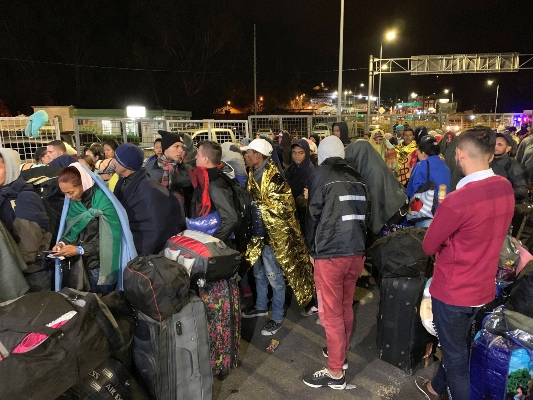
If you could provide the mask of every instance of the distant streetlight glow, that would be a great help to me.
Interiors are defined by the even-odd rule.
[[[385,37],[386,37],[387,40],[393,40],[396,36],[396,32],[394,31],[390,31],[388,32],[387,32]]]
[[[411,94],[411,98],[414,99],[418,96],[415,92],[412,92]]]
[[[381,41],[380,44],[380,68],[378,88],[378,92],[377,105],[378,109],[380,108],[381,104],[381,91],[382,69],[386,69],[388,68],[387,64],[383,65],[382,63],[381,65],[382,59],[383,41]],[[391,30],[391,31],[386,32],[384,36],[387,41],[392,41],[396,36],[396,32]]]
[[[492,80],[488,80],[487,83],[489,85],[491,85],[495,82]]]

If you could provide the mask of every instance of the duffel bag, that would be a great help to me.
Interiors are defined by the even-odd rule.
[[[391,234],[376,241],[367,251],[372,260],[372,264],[379,270],[383,278],[394,277],[409,277],[424,276],[429,277],[431,274],[431,266],[429,258],[423,251],[422,244],[425,233],[427,229],[410,227],[408,228],[400,229]]]
[[[132,306],[152,318],[160,322],[174,314],[180,312],[189,301],[189,290],[190,282],[188,273],[184,267],[162,255],[141,255],[130,261],[124,271],[123,277],[124,283],[124,294]]]
[[[196,283],[199,287],[203,287],[206,282],[211,282],[234,277],[238,271],[240,264],[240,253],[229,247],[222,241],[212,236],[199,232],[190,230],[186,230],[168,239],[165,249],[165,256],[186,267],[190,274],[190,278],[191,282]]]
[[[27,294],[15,300],[0,304],[0,375],[2,382],[0,386],[0,399],[36,399],[40,400],[55,399],[110,356],[110,344],[105,332],[94,317],[100,313],[97,299],[87,300],[96,295],[89,293],[87,299],[67,297],[63,294],[49,291],[43,291]]]

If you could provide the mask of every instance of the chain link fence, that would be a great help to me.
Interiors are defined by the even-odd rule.
[[[17,151],[20,155],[22,162],[31,162],[38,147],[46,147],[47,143],[53,140],[57,140],[61,139],[58,120],[57,118],[51,118],[39,131],[38,138],[28,137],[25,134],[25,130],[30,120],[30,117],[0,117],[0,147],[9,148]]]

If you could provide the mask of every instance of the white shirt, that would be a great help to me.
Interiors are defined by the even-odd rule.
[[[457,190],[461,188],[467,184],[472,182],[479,181],[495,176],[495,174],[491,168],[490,167],[489,169],[478,171],[468,175],[461,179],[458,183],[456,187]]]

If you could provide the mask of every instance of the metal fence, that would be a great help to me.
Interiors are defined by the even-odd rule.
[[[57,118],[52,118],[39,130],[39,134],[37,138],[29,137],[25,136],[25,130],[30,120],[30,117],[0,117],[0,147],[11,148],[19,152],[22,162],[31,162],[37,149],[46,146],[49,141],[61,139],[59,128],[59,123]]]
[[[204,140],[214,140],[222,143],[227,141],[236,142],[244,137],[249,137],[248,121],[244,120],[197,120],[137,119],[133,120],[126,118],[119,119],[74,117],[74,136],[70,140],[80,154],[86,146],[96,143],[102,144],[105,140],[113,139],[120,143],[134,143],[141,147],[147,156],[151,155],[155,139],[160,138],[158,131],[162,130],[174,132],[185,132],[191,135],[195,144]],[[64,139],[69,141],[69,137]]]

